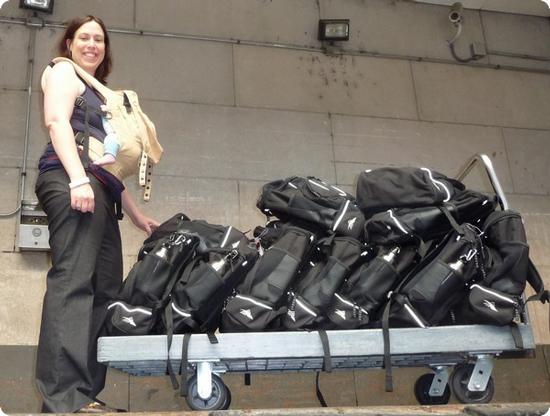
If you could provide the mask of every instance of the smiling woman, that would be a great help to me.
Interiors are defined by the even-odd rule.
[[[110,39],[104,23],[99,19],[92,16],[87,16],[82,19],[75,19],[76,24],[69,24],[65,33],[59,42],[58,47],[59,55],[71,59],[82,67],[101,82],[106,84],[106,79],[111,71],[112,63],[110,44]]]
[[[93,76],[97,69],[104,59],[105,55],[105,39],[104,32],[100,24],[95,21],[91,21],[82,25],[76,32],[73,39],[66,39],[67,50],[69,50],[72,60]]]
[[[52,256],[52,267],[48,273],[38,348],[36,373],[38,389],[43,397],[43,412],[92,412],[112,410],[95,399],[104,386],[106,368],[96,361],[97,338],[102,334],[107,305],[116,295],[122,282],[122,259],[121,240],[118,222],[121,205],[135,225],[149,234],[158,226],[158,222],[142,214],[119,178],[97,164],[89,164],[76,143],[75,136],[89,130],[90,135],[106,145],[107,133],[102,108],[104,97],[88,85],[76,72],[72,62],[68,60],[50,64],[43,74],[44,110],[45,123],[51,139],[39,161],[39,174],[36,185],[36,194],[48,218]],[[83,70],[81,75],[90,74],[104,85],[111,69],[110,38],[103,22],[94,16],[87,16],[70,21],[58,47],[60,55],[71,60]]]

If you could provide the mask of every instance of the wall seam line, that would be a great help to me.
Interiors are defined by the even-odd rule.
[[[416,85],[416,81],[414,76],[413,63],[412,61],[409,61],[409,67],[413,92],[415,107],[417,118],[419,121],[422,120],[420,114],[420,109],[417,92]]]

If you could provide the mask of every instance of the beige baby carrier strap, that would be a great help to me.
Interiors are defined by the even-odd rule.
[[[155,126],[141,109],[137,95],[134,91],[128,90],[112,91],[68,58],[59,57],[52,60],[53,63],[68,62],[72,64],[78,76],[103,97],[105,104],[103,115],[107,118],[116,133],[120,147],[114,164],[101,166],[121,181],[127,177],[138,172],[139,185],[144,188],[143,200],[149,201],[152,185],[152,166],[160,161],[163,150],[158,141]],[[94,110],[81,101],[76,104],[81,106],[85,113],[85,130],[82,142],[84,149],[84,156],[94,161],[103,155],[103,143],[90,135],[88,121],[90,112]]]

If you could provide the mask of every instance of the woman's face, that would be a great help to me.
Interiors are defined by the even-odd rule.
[[[100,25],[94,21],[89,21],[84,24],[76,31],[72,40],[67,40],[67,47],[71,52],[72,60],[84,69],[90,74],[94,75],[96,70],[103,61],[105,54],[105,35]]]

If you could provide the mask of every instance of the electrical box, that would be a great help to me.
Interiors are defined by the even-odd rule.
[[[37,201],[22,201],[20,223],[18,237],[18,247],[22,250],[32,250],[49,251],[49,235],[47,219],[46,215],[39,205]]]

